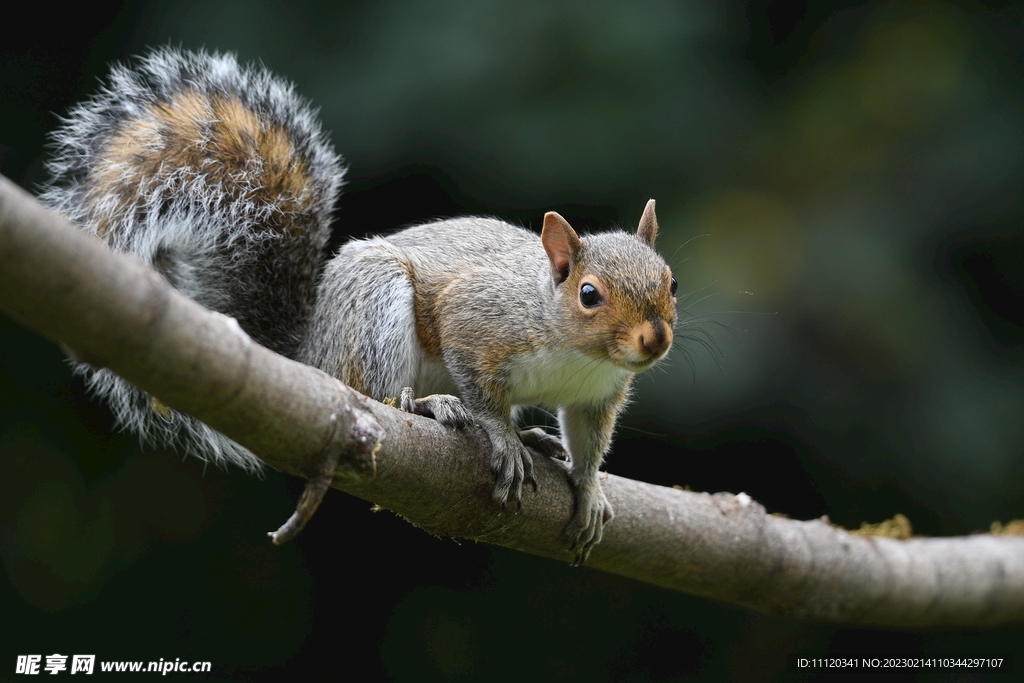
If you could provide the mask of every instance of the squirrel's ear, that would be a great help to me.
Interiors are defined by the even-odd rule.
[[[556,212],[549,212],[545,214],[541,238],[542,243],[550,261],[552,274],[556,285],[562,283],[567,279],[572,263],[577,257],[582,245],[578,235],[566,220]]]
[[[639,238],[651,246],[654,246],[658,230],[658,225],[655,210],[655,199],[650,199],[646,205],[645,209],[641,217],[637,234]]]

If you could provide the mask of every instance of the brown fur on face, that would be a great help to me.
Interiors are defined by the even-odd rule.
[[[634,371],[642,370],[650,363],[664,355],[671,346],[674,326],[677,320],[676,299],[671,293],[671,272],[653,249],[637,240],[621,235],[606,234],[586,238],[579,263],[573,266],[565,283],[565,294],[562,304],[566,319],[571,321],[573,336],[583,352],[596,357],[607,356],[613,363]],[[591,308],[584,307],[580,301],[580,289],[584,283],[594,284],[601,296],[601,303]],[[622,258],[626,252],[632,252],[631,258]]]

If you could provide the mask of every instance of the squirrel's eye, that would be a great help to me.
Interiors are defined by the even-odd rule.
[[[672,279],[671,277],[670,291],[673,296],[676,294],[678,285],[677,280],[673,277]]]
[[[592,284],[586,283],[582,285],[580,292],[580,301],[583,306],[589,308],[593,307],[601,303],[601,297],[597,289]]]

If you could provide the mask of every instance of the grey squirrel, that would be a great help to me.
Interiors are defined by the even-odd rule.
[[[658,228],[653,199],[647,205],[635,234],[617,231],[580,237],[558,213],[546,213],[541,236],[492,218],[470,217],[439,221],[344,245],[320,272],[330,228],[331,212],[345,171],[308,104],[266,70],[240,66],[233,56],[160,48],[139,61],[134,68],[114,67],[106,89],[73,110],[53,137],[56,150],[49,167],[53,179],[39,198],[112,248],[142,256],[176,288],[211,309],[233,317],[256,341],[279,353],[321,369],[375,399],[398,397],[403,410],[431,416],[453,429],[479,423],[491,439],[495,502],[521,504],[523,484],[536,486],[531,452],[552,455],[567,451],[575,509],[566,531],[577,563],[583,563],[614,514],[600,486],[599,470],[635,373],[648,369],[670,349],[676,320],[676,280],[654,246]],[[152,442],[176,443],[205,458],[257,470],[261,463],[251,452],[187,415],[172,411],[107,370],[77,364],[91,391],[109,402],[119,423]],[[562,442],[538,430],[518,430],[513,422],[517,406],[539,405],[557,408]]]

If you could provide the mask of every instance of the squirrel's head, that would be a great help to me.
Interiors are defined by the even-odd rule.
[[[607,358],[619,367],[634,372],[642,372],[666,355],[673,341],[673,328],[677,320],[676,303],[676,282],[668,265],[654,248],[658,227],[653,198],[647,204],[635,235],[620,231],[580,237],[564,218],[552,211],[545,215],[541,240],[549,259],[554,284],[562,293],[560,305],[568,326],[566,331],[574,345],[588,355]]]

